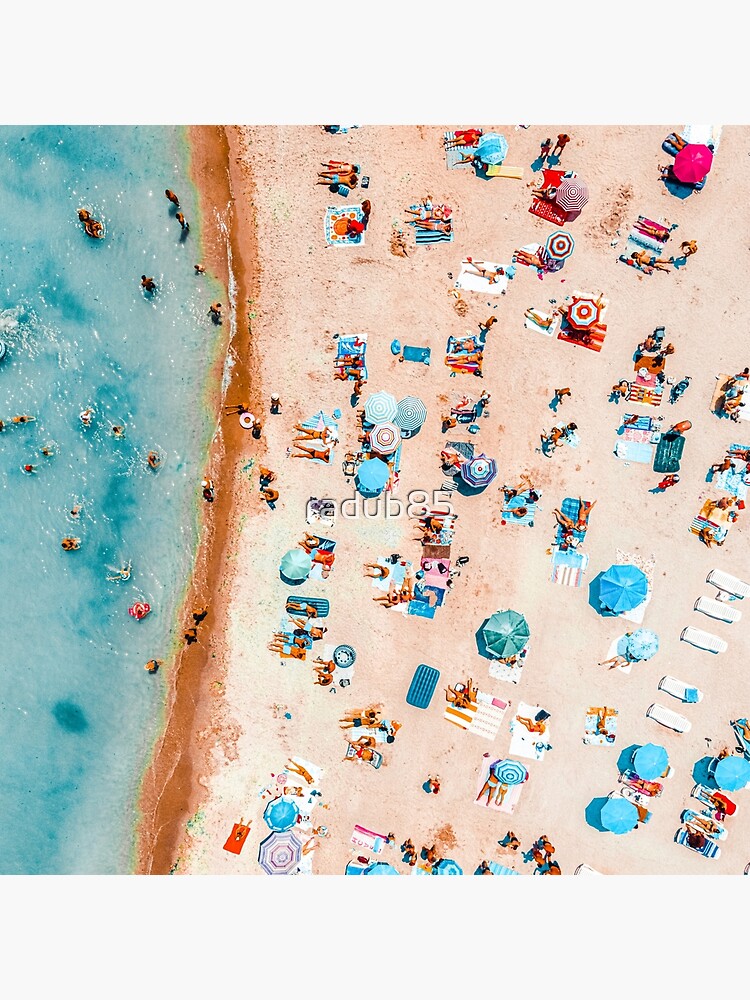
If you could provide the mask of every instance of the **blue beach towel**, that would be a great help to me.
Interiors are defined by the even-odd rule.
[[[427,347],[404,346],[402,354],[405,361],[415,362],[419,362],[430,365],[431,348]]]
[[[643,442],[623,440],[617,440],[614,452],[617,458],[627,461],[643,464],[651,464],[655,450],[654,445],[647,442]]]
[[[421,229],[416,227],[415,241],[418,245],[427,244],[432,244],[444,242],[449,243],[453,242],[454,236],[452,225],[449,233]]]
[[[527,493],[522,493],[511,499],[508,504],[504,505],[501,512],[501,516],[506,523],[534,526],[534,521],[537,509],[537,504],[528,502]],[[527,507],[527,513],[522,517],[517,517],[513,515],[512,511],[522,507]]]

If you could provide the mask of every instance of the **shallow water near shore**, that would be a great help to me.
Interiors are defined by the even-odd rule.
[[[188,149],[183,129],[155,127],[8,127],[0,129],[0,338],[8,347],[0,366],[0,493],[4,526],[0,536],[0,591],[3,601],[0,670],[0,873],[113,873],[131,870],[138,784],[159,727],[165,687],[163,674],[149,675],[142,667],[151,657],[168,660],[177,607],[184,594],[197,540],[201,473],[211,430],[203,400],[218,334],[205,313],[218,287],[192,269],[201,256],[197,195],[188,175]],[[76,213],[82,206],[105,225],[104,240],[86,237]],[[175,189],[192,230],[184,235],[164,191]],[[128,581],[107,582],[108,569],[133,561]],[[139,622],[127,610],[137,599],[150,603],[153,612]],[[158,292],[149,299],[139,285],[142,273],[155,277]],[[65,553],[59,542],[66,534],[81,538],[81,550]],[[152,471],[144,460],[152,448],[162,455],[162,467]],[[87,405],[95,409],[91,427],[84,427],[78,415]],[[15,414],[35,415],[34,423],[12,425]],[[122,440],[111,435],[112,425],[125,427]],[[82,506],[78,520],[69,516],[74,504]],[[21,471],[26,463],[37,467],[34,475]]]

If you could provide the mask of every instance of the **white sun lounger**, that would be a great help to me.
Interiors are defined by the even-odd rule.
[[[646,711],[646,717],[658,722],[658,723],[679,733],[683,733],[688,732],[691,728],[691,721],[671,710],[654,702]]]
[[[729,623],[733,623],[739,621],[742,615],[741,612],[730,607],[726,603],[703,596],[697,599],[694,606],[694,610],[699,611],[708,616]]]
[[[736,597],[742,599],[750,595],[750,585],[731,575],[718,569],[711,570],[706,578],[706,582],[711,584],[718,589]]]
[[[689,643],[697,647],[713,653],[720,653],[725,652],[728,647],[728,642],[713,634],[690,626],[683,629],[680,635],[680,639]]]
[[[596,870],[587,864],[584,863],[579,865],[574,871],[574,875],[585,875],[592,876],[590,875],[600,876],[604,874]]]
[[[692,685],[688,685],[681,681],[669,675],[665,675],[659,682],[658,689],[663,691],[684,702],[689,703],[700,702],[703,698],[703,692]],[[688,691],[696,692],[696,696],[692,699],[688,698]]]

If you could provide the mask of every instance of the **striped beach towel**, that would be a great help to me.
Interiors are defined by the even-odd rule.
[[[713,485],[725,492],[742,500],[746,500],[748,489],[748,485],[745,473],[745,463],[743,462],[738,470],[734,468],[722,473],[714,473],[711,481]]]
[[[465,730],[493,741],[498,733],[506,711],[510,703],[482,692],[477,692],[477,701],[466,708],[458,708],[451,704],[447,705],[444,714],[445,719]]]
[[[557,339],[574,345],[583,347],[598,353],[601,351],[606,335],[604,331],[592,331],[588,333],[587,342],[585,342],[581,339],[581,335],[569,328],[561,328],[557,335]],[[602,324],[605,330],[606,330],[606,324]]]
[[[383,849],[386,839],[385,835],[377,833],[357,824],[354,828],[350,841],[350,843],[356,847],[360,847],[365,848],[369,851],[376,854],[380,853]]]
[[[454,236],[452,225],[449,232],[426,230],[415,226],[415,240],[417,245],[428,244],[432,244],[444,242],[449,243],[453,242]]]
[[[589,709],[586,715],[583,743],[587,745],[608,746],[615,743],[618,718],[618,713],[617,709],[606,708],[605,728],[607,733],[596,733],[599,714],[596,710]]]
[[[552,570],[550,580],[555,584],[572,587],[581,587],[584,572],[590,559],[587,554],[571,550],[562,550],[555,548],[552,559]]]
[[[511,499],[509,503],[503,506],[501,512],[501,524],[514,524],[534,526],[537,509],[538,505],[528,501],[526,492]],[[513,511],[517,510],[522,507],[526,507],[526,514],[522,517],[515,516]]]
[[[521,873],[512,868],[500,864],[494,861],[488,861],[488,866],[493,875],[502,876],[520,876]]]
[[[661,405],[663,394],[663,386],[646,387],[633,382],[630,386],[626,399],[629,401],[657,407]]]

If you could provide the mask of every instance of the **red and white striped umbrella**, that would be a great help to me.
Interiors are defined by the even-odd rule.
[[[603,310],[603,306],[593,298],[589,297],[574,297],[567,314],[567,321],[571,327],[577,330],[589,330],[595,323],[599,321]]]
[[[383,422],[376,425],[369,434],[370,443],[373,450],[382,455],[389,455],[396,451],[401,440],[401,431],[393,422]]]
[[[558,186],[555,199],[556,203],[563,211],[570,212],[580,211],[587,203],[589,199],[589,191],[585,182],[577,178],[572,179],[563,179]]]
[[[552,233],[548,238],[545,245],[546,256],[553,260],[564,260],[571,256],[573,252],[575,244],[572,236],[565,231],[559,230]]]

